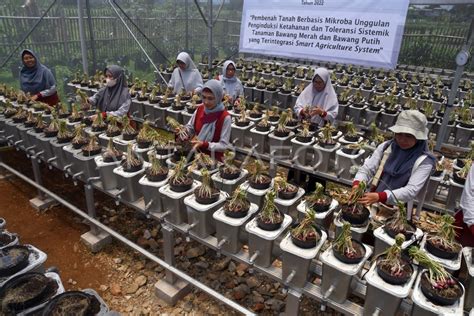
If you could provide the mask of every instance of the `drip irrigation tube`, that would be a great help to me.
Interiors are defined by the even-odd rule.
[[[88,214],[78,208],[44,187],[38,184],[24,175],[3,162],[0,162],[0,166],[21,179],[40,190],[78,215],[84,218],[126,245],[137,251],[149,259],[155,262],[181,279],[189,283],[203,291],[235,310],[245,315],[256,315],[254,313],[231,300],[200,282],[191,277],[185,273],[170,265],[158,257],[125,238],[114,230],[103,224],[99,221],[87,215]]]

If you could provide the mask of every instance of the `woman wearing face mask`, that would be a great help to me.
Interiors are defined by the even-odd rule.
[[[177,63],[178,67],[174,69],[170,80],[167,87],[173,88],[173,93],[180,93],[183,88],[187,94],[191,94],[200,93],[203,85],[202,77],[188,53],[184,52],[180,52],[177,57]]]
[[[400,113],[394,126],[389,128],[394,134],[394,138],[379,145],[371,156],[358,171],[353,182],[353,188],[357,187],[361,181],[365,181],[370,188],[370,192],[365,193],[359,202],[369,205],[379,202],[396,205],[398,201],[405,203],[412,202],[421,191],[425,183],[429,178],[436,159],[429,151],[427,143],[428,136],[427,121],[425,115],[416,110],[405,110]]]
[[[229,141],[231,132],[231,119],[222,102],[223,92],[222,86],[220,82],[214,79],[209,81],[203,86],[202,95],[203,104],[199,105],[188,123],[186,127],[190,135],[196,135],[196,139],[192,141],[194,148],[211,156],[222,162],[223,153],[230,145]]]
[[[36,55],[30,50],[26,49],[22,51],[21,55],[23,66],[20,71],[20,87],[22,91],[30,94],[33,101],[40,101],[52,106],[56,105],[59,101],[59,99],[56,88],[56,83],[53,74],[46,66],[42,65]]]
[[[294,109],[296,114],[302,119],[310,119],[312,123],[314,123],[321,127],[327,123],[333,123],[338,113],[338,108],[339,106],[337,96],[331,82],[329,71],[325,68],[317,68],[312,79],[312,83],[306,87],[297,99]]]
[[[104,71],[106,78],[106,86],[100,89],[98,92],[88,99],[89,103],[98,109],[105,115],[122,116],[127,115],[131,104],[131,98],[125,77],[123,68],[117,65],[113,65],[107,67]]]
[[[222,84],[224,90],[224,94],[230,97],[231,104],[235,102],[239,97],[239,96],[243,94],[243,87],[241,81],[237,78],[235,74],[236,70],[236,65],[232,60],[228,60],[223,63],[222,73],[218,79]]]

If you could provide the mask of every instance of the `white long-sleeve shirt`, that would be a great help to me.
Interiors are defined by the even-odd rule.
[[[474,225],[474,167],[471,166],[470,171],[466,180],[462,195],[461,194],[460,206],[463,211],[464,223],[469,226]]]
[[[396,205],[397,199],[402,202],[406,203],[414,200],[431,174],[432,166],[430,160],[427,156],[417,168],[413,169],[407,185],[403,187],[392,190],[392,193],[388,190],[383,190],[387,195],[387,204]],[[364,164],[358,171],[354,179],[356,181],[364,181],[369,185],[376,173],[382,160],[387,141],[379,145],[371,156],[365,160]]]

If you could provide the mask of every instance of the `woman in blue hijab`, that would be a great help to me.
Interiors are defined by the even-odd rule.
[[[38,57],[30,50],[26,49],[22,51],[21,56],[23,65],[20,71],[20,88],[26,93],[30,93],[32,101],[40,101],[46,103],[51,106],[55,105],[59,102],[59,98],[57,92],[55,79],[50,69],[43,65],[41,63]]]

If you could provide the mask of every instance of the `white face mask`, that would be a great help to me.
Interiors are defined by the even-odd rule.
[[[108,87],[112,87],[116,85],[117,81],[117,79],[112,79],[106,78],[106,86]]]

